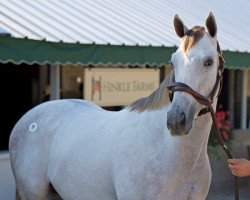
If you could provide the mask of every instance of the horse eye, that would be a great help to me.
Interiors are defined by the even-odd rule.
[[[169,64],[173,69],[174,66],[171,60],[170,59]]]
[[[204,62],[204,66],[207,67],[209,67],[213,65],[213,59],[209,58]]]

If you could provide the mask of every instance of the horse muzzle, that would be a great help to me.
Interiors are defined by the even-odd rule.
[[[194,118],[195,112],[195,105],[191,105],[187,102],[188,100],[184,98],[182,98],[182,103],[181,105],[177,105],[177,102],[173,102],[171,107],[167,114],[167,126],[172,136],[180,136],[187,135],[191,129]],[[183,99],[185,103],[183,105]]]

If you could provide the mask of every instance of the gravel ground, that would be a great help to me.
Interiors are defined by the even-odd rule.
[[[224,190],[218,191],[220,190],[214,191],[210,191],[206,199],[207,200],[235,200],[235,196],[234,189],[233,187],[232,190]],[[250,182],[249,184],[241,185],[239,189],[239,194],[240,200],[250,200]]]

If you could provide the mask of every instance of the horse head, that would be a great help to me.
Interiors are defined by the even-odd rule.
[[[181,43],[176,52],[172,54],[171,61],[172,66],[173,66],[174,82],[179,83],[188,87],[199,94],[213,101],[214,97],[214,93],[218,93],[219,89],[218,78],[222,72],[223,68],[221,65],[223,65],[222,60],[223,60],[216,35],[217,33],[217,28],[215,19],[213,14],[210,12],[206,20],[205,27],[199,26],[195,26],[191,29],[187,28],[177,14],[174,18],[174,26],[176,33],[181,39]],[[173,136],[180,136],[188,134],[194,121],[200,112],[205,107],[191,94],[183,90],[178,90],[174,92],[171,106],[168,112],[167,126]]]

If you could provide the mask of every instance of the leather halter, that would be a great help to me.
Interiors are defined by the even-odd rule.
[[[234,157],[230,151],[226,145],[225,145],[220,132],[217,126],[215,116],[215,112],[212,106],[212,105],[216,91],[218,90],[217,94],[217,98],[218,97],[221,91],[222,85],[222,74],[224,70],[224,61],[220,47],[218,41],[217,44],[217,48],[219,59],[219,64],[216,82],[213,89],[210,94],[208,98],[200,94],[192,89],[192,88],[185,84],[180,82],[175,82],[175,81],[166,87],[170,90],[169,98],[170,96],[170,100],[172,103],[173,96],[175,91],[185,92],[191,95],[201,104],[205,106],[205,108],[201,109],[201,110],[198,115],[199,116],[203,115],[209,112],[210,112],[216,131],[217,139],[221,147],[225,152],[230,160]],[[235,194],[235,200],[239,200],[238,177],[234,176]]]

